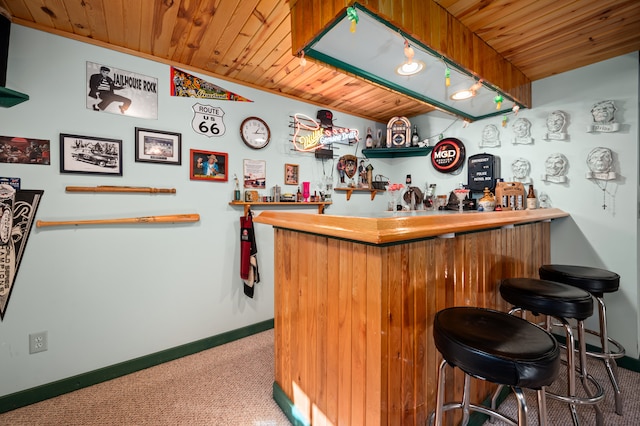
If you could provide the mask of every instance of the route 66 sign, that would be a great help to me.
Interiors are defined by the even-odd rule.
[[[224,111],[220,108],[207,105],[203,105],[198,103],[193,106],[194,113],[194,117],[192,121],[192,127],[195,132],[210,137],[215,137],[222,136],[225,132],[226,129],[223,120]]]

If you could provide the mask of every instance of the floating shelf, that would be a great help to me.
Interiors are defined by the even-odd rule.
[[[349,201],[352,193],[355,192],[370,192],[371,194],[371,200],[373,200],[378,192],[385,192],[385,190],[380,190],[372,188],[334,188],[335,191],[342,191],[346,192],[347,201]]]
[[[8,108],[16,105],[25,101],[29,100],[29,96],[25,94],[3,87],[0,87],[0,107],[4,107]]]
[[[370,158],[388,158],[403,157],[426,156],[432,151],[433,147],[401,147],[399,148],[368,148],[362,149],[362,153],[365,157]]]
[[[273,205],[282,206],[317,206],[319,215],[324,213],[325,206],[333,204],[330,202],[253,202],[235,201],[231,201],[228,205],[240,205],[244,206],[244,213],[246,217],[252,205],[269,206],[275,206]]]

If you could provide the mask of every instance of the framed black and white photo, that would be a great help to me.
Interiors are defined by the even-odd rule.
[[[135,127],[135,162],[147,162],[176,165],[181,165],[181,134]]]
[[[122,165],[122,140],[93,137],[67,134],[60,134],[60,173],[96,174],[122,176],[123,172]]]

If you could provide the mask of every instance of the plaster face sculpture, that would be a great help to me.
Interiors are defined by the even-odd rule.
[[[523,158],[519,158],[512,162],[511,166],[513,174],[512,180],[513,182],[532,183],[532,179],[529,175],[530,171],[530,165],[529,161]]]
[[[563,111],[556,110],[550,113],[547,118],[546,123],[547,129],[548,131],[545,136],[544,140],[563,140],[567,139],[567,134],[563,132],[566,125],[566,116]]]
[[[612,171],[613,161],[613,155],[610,149],[602,147],[596,147],[587,155],[587,164],[591,172],[587,172],[586,177],[590,179],[609,180],[617,179],[616,173]]]
[[[530,133],[531,123],[525,118],[519,118],[514,121],[512,126],[515,136],[513,140],[513,144],[532,144],[533,140]]]
[[[587,132],[615,132],[619,130],[619,123],[616,123],[615,116],[616,109],[614,102],[610,100],[598,102],[592,106],[591,111],[593,122],[587,129]]]
[[[542,177],[542,180],[545,181],[555,183],[565,183],[567,180],[566,174],[568,166],[568,160],[563,154],[559,153],[555,153],[546,158],[545,165],[545,173]]]
[[[482,137],[481,142],[479,146],[481,147],[498,147],[501,145],[500,138],[500,134],[498,128],[494,124],[490,124],[485,126],[482,133]]]

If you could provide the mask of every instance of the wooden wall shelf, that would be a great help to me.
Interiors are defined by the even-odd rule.
[[[368,148],[362,149],[362,153],[365,157],[370,158],[388,158],[403,157],[426,156],[432,151],[433,147],[403,147],[401,148]]]
[[[371,194],[371,200],[373,200],[378,192],[385,192],[385,190],[380,190],[372,188],[333,188],[335,189],[333,190],[346,192],[347,201],[349,201],[353,192],[370,192]]]
[[[253,202],[235,201],[231,201],[228,205],[239,205],[244,206],[244,215],[246,216],[252,205],[253,206],[293,206],[291,207],[317,206],[319,215],[324,213],[325,206],[333,204],[330,202]]]

